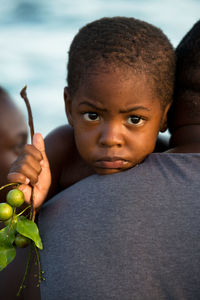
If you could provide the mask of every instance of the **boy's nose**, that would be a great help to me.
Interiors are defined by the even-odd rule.
[[[104,147],[111,147],[115,146],[120,147],[123,145],[123,134],[121,126],[114,124],[104,124],[103,129],[102,127],[99,140],[99,144]]]

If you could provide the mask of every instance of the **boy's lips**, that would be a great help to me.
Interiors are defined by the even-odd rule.
[[[125,167],[128,163],[128,161],[120,157],[104,157],[96,161],[95,165],[98,167],[108,169],[119,169]]]

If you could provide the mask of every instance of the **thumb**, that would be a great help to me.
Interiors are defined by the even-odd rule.
[[[43,157],[43,160],[44,164],[48,164],[48,160],[46,155],[45,148],[44,140],[41,134],[40,133],[36,133],[35,135],[34,133],[33,140],[33,144],[41,153]]]
[[[46,155],[45,148],[45,144],[42,136],[40,133],[36,133],[33,137],[33,146],[39,150],[42,155],[43,159],[40,163],[42,170],[40,174],[39,173],[38,181],[34,187],[34,205],[37,207],[41,206],[44,201],[47,194],[50,186],[51,184],[51,173],[49,163]]]

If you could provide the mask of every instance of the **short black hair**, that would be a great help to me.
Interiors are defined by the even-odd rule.
[[[168,117],[168,126],[171,133],[178,127],[183,126],[188,124],[192,125],[197,123],[200,124],[200,20],[194,24],[194,25],[184,37],[181,41],[177,47],[175,51],[176,59],[176,68],[174,96],[174,101],[170,110]],[[182,119],[183,125],[175,120],[176,116],[174,115],[182,112],[180,111],[184,111],[184,118]]]
[[[147,74],[155,86],[156,92],[160,99],[162,104],[166,105],[172,101],[172,97],[174,84],[175,60],[174,50],[170,42],[164,33],[158,28],[146,22],[134,18],[120,17],[106,17],[92,22],[81,28],[73,40],[69,50],[68,69],[67,81],[68,81],[69,92],[71,96],[75,93],[84,75],[90,70],[101,63],[108,64],[118,67],[123,67],[131,69],[132,71]]]

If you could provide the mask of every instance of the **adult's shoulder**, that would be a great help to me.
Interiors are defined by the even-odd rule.
[[[199,153],[200,155],[200,143],[199,143],[195,142],[197,143],[193,143],[177,146],[166,151],[166,153]]]

